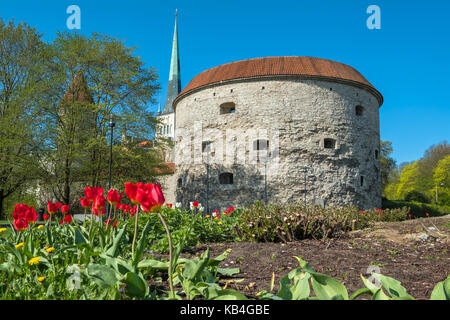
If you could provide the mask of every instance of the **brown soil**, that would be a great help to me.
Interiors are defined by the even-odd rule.
[[[199,255],[209,247],[212,257],[219,255],[229,248],[232,250],[227,259],[221,263],[221,267],[236,267],[240,268],[240,273],[232,277],[221,279],[220,284],[239,291],[251,298],[255,298],[257,293],[263,290],[269,291],[272,274],[275,273],[275,292],[279,291],[279,280],[291,270],[298,267],[298,261],[292,256],[302,256],[317,272],[327,274],[341,281],[347,288],[350,294],[364,286],[360,277],[361,274],[367,278],[371,275],[367,271],[369,266],[374,265],[378,266],[381,273],[399,280],[411,295],[417,299],[428,299],[435,285],[446,278],[450,273],[450,216],[434,218],[418,219],[397,223],[381,223],[369,229],[350,232],[336,239],[330,239],[326,241],[314,240],[306,240],[289,243],[251,243],[247,242],[231,243],[213,243],[196,246],[193,251],[194,255]],[[422,234],[428,234],[427,241],[418,237]]]

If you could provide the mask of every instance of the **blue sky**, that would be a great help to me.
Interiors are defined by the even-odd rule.
[[[385,101],[380,111],[381,138],[393,142],[394,152],[393,156],[398,163],[420,159],[427,148],[444,140],[450,141],[450,100],[448,95],[450,82],[448,76],[450,72],[450,25],[448,21],[450,6],[449,1],[333,1],[329,0],[313,1],[274,1],[170,1],[40,0],[17,0],[0,2],[0,16],[5,22],[13,18],[16,22],[25,21],[44,34],[44,41],[53,41],[57,31],[66,31],[67,7],[73,3],[81,8],[81,32],[88,35],[95,31],[113,36],[125,41],[127,46],[137,47],[136,53],[148,64],[156,68],[160,76],[162,90],[159,94],[161,103],[164,103],[168,78],[175,7],[179,10],[179,31],[181,66],[181,79],[183,87],[197,74],[206,69],[232,61],[265,56],[312,56],[330,59],[351,65],[363,74],[383,95]],[[368,5],[377,4],[381,10],[381,30],[369,30],[366,25]]]

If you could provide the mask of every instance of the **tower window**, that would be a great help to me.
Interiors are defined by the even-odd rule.
[[[324,141],[324,148],[329,149],[335,149],[336,145],[336,140],[334,139],[329,138],[325,138]]]
[[[362,116],[364,111],[364,107],[363,107],[359,105],[355,107],[355,114],[358,116]]]
[[[211,141],[203,141],[202,144],[202,152],[206,152],[211,150]]]
[[[267,150],[269,147],[269,140],[260,139],[253,141],[253,149],[256,150]]]
[[[235,103],[231,102],[227,102],[220,105],[220,114],[224,114],[235,113]]]
[[[363,187],[364,185],[364,176],[360,176],[360,186]]]
[[[177,187],[180,188],[182,187],[182,180],[180,177],[177,181]]]
[[[233,174],[231,173],[225,172],[227,173],[221,173],[219,176],[219,183],[222,184],[233,184]]]
[[[379,155],[379,151],[377,150],[375,150],[375,159],[379,160],[378,159]]]

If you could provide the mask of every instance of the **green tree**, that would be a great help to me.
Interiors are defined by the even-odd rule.
[[[392,179],[398,176],[398,172],[395,160],[391,156],[393,150],[392,146],[392,142],[388,141],[380,141],[381,149],[380,156],[381,176],[383,193],[391,181]]]
[[[115,133],[113,142],[115,146],[127,144],[126,151],[118,146],[114,148],[114,168],[121,168],[119,177],[117,170],[113,172],[113,185],[117,180],[130,179],[138,176],[152,179],[152,171],[148,168],[160,163],[162,159],[157,156],[156,147],[144,151],[137,147],[139,142],[150,139],[154,133],[156,120],[148,110],[149,104],[154,103],[153,96],[160,88],[156,81],[158,76],[152,67],[146,67],[139,57],[133,55],[135,49],[126,47],[123,42],[105,35],[95,34],[88,37],[75,33],[59,33],[52,45],[53,52],[52,61],[54,73],[58,75],[48,106],[43,114],[48,125],[49,157],[50,165],[46,171],[48,184],[56,199],[71,203],[71,190],[75,182],[86,185],[107,187],[110,129],[109,124],[110,116],[114,113]]]
[[[433,180],[434,184],[437,188],[438,196],[438,204],[443,205],[450,205],[450,155],[449,155],[439,161],[433,175]],[[434,190],[430,191],[433,192]]]
[[[46,50],[46,44],[42,42],[40,34],[33,28],[24,23],[16,25],[11,21],[5,24],[0,19],[0,150],[0,217],[3,213],[5,199],[18,192],[23,193],[33,179],[36,179],[39,173],[38,162],[41,156],[40,141],[41,132],[39,124],[36,120],[36,115],[39,113],[43,94],[48,87],[47,78],[45,72]]]
[[[397,186],[396,193],[396,199],[404,199],[404,198],[408,192],[415,190],[417,182],[418,174],[418,164],[419,166],[418,160],[412,163],[404,166],[401,172],[400,178]]]

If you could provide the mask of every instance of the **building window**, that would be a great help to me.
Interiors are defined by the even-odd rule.
[[[182,187],[182,178],[179,178],[177,181],[177,187],[180,188]]]
[[[325,138],[324,141],[324,148],[329,149],[335,149],[336,145],[336,140],[334,139],[329,138]]]
[[[231,102],[227,102],[220,105],[220,114],[224,114],[235,113],[235,103]]]
[[[211,141],[203,141],[202,144],[202,152],[206,152],[211,150]]]
[[[269,140],[262,139],[258,139],[253,142],[253,149],[258,151],[261,150],[267,150],[269,147]]]
[[[363,187],[364,185],[364,176],[360,176],[360,186]]]
[[[222,184],[233,184],[233,174],[231,173],[221,173],[219,176],[219,183]]]
[[[378,159],[379,155],[379,151],[377,150],[375,150],[375,159],[379,160]]]
[[[355,107],[355,114],[358,116],[362,116],[364,111],[364,108],[361,106],[359,105]]]

